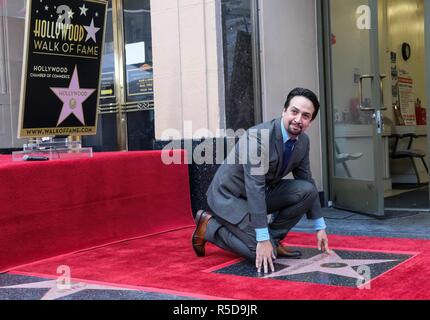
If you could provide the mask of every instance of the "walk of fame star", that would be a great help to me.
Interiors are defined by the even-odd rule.
[[[79,81],[77,66],[76,65],[68,88],[59,88],[49,87],[63,103],[63,106],[58,121],[57,126],[59,125],[67,118],[73,113],[79,121],[85,126],[85,121],[83,111],[83,104],[91,95],[97,89],[86,89],[80,88]]]
[[[277,264],[288,266],[287,267],[277,272],[272,273],[264,277],[267,278],[274,278],[282,276],[319,272],[343,276],[357,279],[358,280],[367,280],[355,270],[351,267],[354,267],[398,261],[396,260],[377,260],[370,259],[366,260],[358,259],[342,259],[335,251],[331,254],[320,254],[308,259],[276,259]]]
[[[0,287],[0,289],[49,289],[40,300],[53,300],[69,296],[76,293],[86,290],[102,290],[125,291],[138,291],[133,289],[126,289],[114,287],[98,285],[80,282],[71,282],[70,286],[66,287],[59,284],[57,280],[49,280],[47,281],[35,282],[16,285]]]
[[[379,276],[388,272],[405,261],[415,256],[415,253],[407,254],[345,250],[336,250],[330,255],[323,253],[313,248],[294,248],[300,250],[303,254],[302,259],[278,259],[274,261],[275,268],[275,272],[266,274],[257,272],[254,264],[244,261],[234,263],[226,267],[212,268],[210,272],[264,279],[286,280],[295,282],[314,283],[337,286],[360,288]]]

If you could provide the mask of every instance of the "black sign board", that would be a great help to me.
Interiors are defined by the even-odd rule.
[[[26,35],[21,95],[19,137],[43,137],[61,135],[95,135],[97,124],[97,105],[99,100],[101,63],[107,5],[107,1],[101,0],[27,0]]]
[[[144,70],[138,69],[127,70],[127,81],[128,86],[127,88],[127,96],[146,95],[153,95],[153,78],[152,71],[149,72]]]

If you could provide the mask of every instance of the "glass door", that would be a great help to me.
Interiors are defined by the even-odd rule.
[[[91,137],[84,137],[83,140],[86,145],[91,146],[97,151],[130,150],[146,150],[153,149],[154,134],[154,112],[151,23],[150,8],[150,0],[109,0],[108,14],[107,18],[103,61],[100,100],[99,105],[99,119],[97,136]]]
[[[383,82],[385,78],[379,71],[378,18],[378,0],[365,1],[361,0],[331,0],[324,3],[325,34],[328,40],[325,49],[328,68],[326,79],[331,86],[327,96],[329,145],[330,145],[330,197],[334,207],[374,215],[384,215],[384,188],[383,184],[384,170],[384,150],[382,140],[384,127],[382,113],[385,107],[383,100]]]
[[[127,150],[147,150],[153,148],[154,135],[154,103],[153,78],[152,44],[150,0],[123,0],[122,5],[122,30],[123,52],[123,68],[124,86],[123,97],[121,105],[121,111],[123,115],[122,123],[127,124],[127,128],[122,128],[127,134]]]

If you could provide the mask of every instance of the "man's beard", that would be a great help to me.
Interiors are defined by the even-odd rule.
[[[297,136],[301,134],[302,134],[303,130],[303,129],[300,125],[296,125],[296,128],[295,126],[294,128],[292,123],[289,123],[287,132],[292,135]]]

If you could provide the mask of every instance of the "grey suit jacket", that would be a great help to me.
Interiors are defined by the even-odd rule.
[[[296,144],[287,167],[283,172],[283,141],[281,127],[282,118],[278,118],[249,129],[239,141],[235,148],[227,157],[216,173],[207,191],[207,202],[216,215],[237,226],[249,212],[251,220],[251,225],[255,228],[264,228],[268,226],[267,219],[266,191],[269,187],[277,185],[288,174],[292,172],[295,179],[308,181],[315,185],[310,168],[309,153],[310,146],[308,136],[304,134],[300,135]],[[322,217],[319,199],[317,199],[312,208],[307,214],[308,219],[317,219]],[[255,164],[256,157],[249,154],[260,154],[267,165],[264,171],[256,174],[253,168],[262,167],[262,163]],[[268,139],[262,139],[261,131],[268,135]],[[240,147],[246,145],[248,149]],[[248,161],[243,161],[246,156]]]

